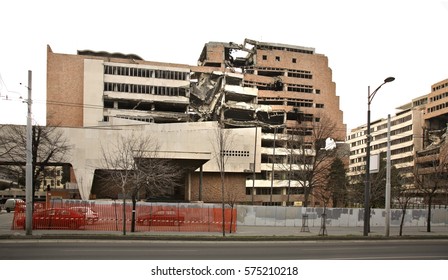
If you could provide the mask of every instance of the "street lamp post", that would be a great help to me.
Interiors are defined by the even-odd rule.
[[[370,129],[370,105],[375,95],[380,88],[386,83],[394,81],[396,79],[393,77],[387,77],[381,85],[376,88],[371,94],[370,91],[370,85],[368,88],[368,100],[367,123],[367,128],[366,135],[367,133],[366,146],[366,175],[364,195],[365,200],[364,203],[364,226],[363,235],[367,237],[369,232],[370,216],[370,184],[371,186],[370,177],[370,144],[371,140]]]
[[[33,176],[32,153],[32,98],[31,100],[32,90],[31,86],[32,82],[32,72],[30,69],[28,72],[28,87],[27,85],[28,93],[28,98],[26,102],[28,106],[27,114],[26,137],[26,202],[25,223],[26,235],[32,235],[32,231],[33,197]]]

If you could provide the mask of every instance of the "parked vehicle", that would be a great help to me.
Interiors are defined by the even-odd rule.
[[[16,206],[18,206],[18,211],[19,211],[23,212],[25,208],[25,201],[21,199],[17,199],[11,198],[12,199],[7,199],[4,205],[4,208],[8,213],[16,210]]]
[[[33,213],[33,229],[78,229],[86,224],[84,215],[72,209],[54,208],[44,210],[38,211]],[[25,228],[25,215],[22,215],[16,219],[16,226]]]
[[[177,225],[181,225],[183,224],[185,219],[183,215],[176,211],[170,210],[161,210],[153,213],[146,214],[142,215],[139,215],[136,220],[137,225],[152,226],[162,226]]]
[[[85,219],[87,224],[93,224],[99,220],[99,216],[97,212],[93,210],[89,207],[80,206],[78,207],[73,207],[69,208],[71,209],[83,215],[84,215]]]

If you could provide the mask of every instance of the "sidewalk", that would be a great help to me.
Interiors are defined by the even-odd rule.
[[[13,214],[2,211],[0,214],[0,239],[124,239],[177,240],[222,240],[223,236],[222,232],[192,232],[170,231],[155,231],[131,232],[129,227],[125,236],[120,228],[116,231],[81,230],[33,230],[31,235],[26,235],[25,230],[11,230],[11,226]],[[253,226],[237,225],[237,233],[232,233],[226,232],[226,240],[301,240],[344,239],[371,239],[386,238],[385,234],[386,230],[385,227],[372,227],[368,237],[363,236],[363,227],[341,227],[327,226],[325,234],[320,227],[311,227],[303,229],[299,226]],[[390,226],[389,238],[399,238],[406,239],[418,238],[422,239],[441,238],[448,239],[448,225],[431,225],[431,232],[427,232],[426,226],[414,227],[404,227],[402,236],[399,236],[399,226]]]
[[[372,239],[385,238],[385,228],[381,227],[372,227],[368,237],[363,237],[363,227],[328,227],[326,234],[322,234],[321,227],[310,227],[308,231],[302,231],[300,227],[283,227],[261,226],[237,226],[237,233],[226,233],[226,239],[233,240],[302,240],[339,239]],[[12,230],[0,229],[0,239],[108,239],[123,239],[176,240],[217,240],[222,238],[222,232],[165,232],[161,231],[143,232],[133,232],[127,231],[125,237],[121,231],[98,231],[76,230],[33,230],[32,235],[28,237],[23,230]],[[389,238],[398,238],[407,239],[418,238],[422,239],[441,238],[448,239],[448,226],[432,226],[429,233],[426,231],[426,227],[410,227],[404,228],[402,237],[399,236],[399,227],[390,227]]]

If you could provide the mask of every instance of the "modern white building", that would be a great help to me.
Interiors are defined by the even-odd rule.
[[[423,127],[424,123],[423,118],[427,97],[426,95],[415,99],[411,102],[403,105],[397,108],[398,112],[394,115],[390,117],[390,136],[391,164],[396,167],[402,176],[409,176],[413,171],[414,163],[414,155],[417,150],[421,149],[423,141]],[[350,147],[349,171],[347,175],[352,183],[364,181],[366,162],[367,125],[363,125],[351,130],[346,140]],[[371,121],[371,156],[376,158],[378,154],[387,152],[388,138],[388,117]],[[376,166],[372,165],[371,169]]]

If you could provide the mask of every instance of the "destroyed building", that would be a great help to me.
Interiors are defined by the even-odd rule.
[[[245,201],[260,204],[280,205],[291,204],[302,205],[307,184],[300,175],[313,160],[319,150],[315,131],[326,126],[332,138],[342,142],[345,138],[346,128],[343,122],[343,114],[339,107],[339,101],[326,56],[315,52],[313,48],[282,44],[261,42],[245,39],[242,44],[217,42],[206,43],[199,57],[197,65],[190,65],[145,61],[137,55],[88,51],[78,51],[77,55],[57,54],[48,46],[47,53],[47,125],[75,128],[87,128],[112,127],[120,125],[154,125],[169,124],[172,129],[176,123],[183,127],[192,123],[213,122],[226,129],[238,129],[241,137],[230,154],[235,157],[234,166],[230,169],[234,176],[233,185],[243,183]],[[187,197],[191,200],[204,200],[197,196],[200,187],[195,186],[200,182],[197,169],[189,178],[191,192]],[[191,149],[191,143],[180,148],[173,144],[168,148]],[[320,205],[312,197],[309,205]],[[300,162],[295,160],[299,155],[304,159]],[[218,172],[210,168],[209,173]],[[182,142],[182,134],[177,141]],[[205,139],[197,139],[199,143]]]

